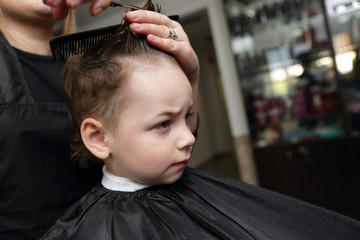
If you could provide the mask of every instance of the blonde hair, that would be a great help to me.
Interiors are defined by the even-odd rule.
[[[68,14],[66,18],[64,20],[63,24],[62,35],[66,35],[68,34],[75,33],[77,29],[76,14],[75,9],[71,9]]]

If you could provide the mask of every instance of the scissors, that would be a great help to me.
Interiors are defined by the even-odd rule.
[[[115,7],[119,7],[117,6],[127,8],[133,10],[138,10],[142,8],[132,5],[123,3],[119,0],[112,0],[110,5],[108,6]]]

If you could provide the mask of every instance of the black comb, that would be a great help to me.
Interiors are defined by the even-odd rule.
[[[113,35],[119,25],[114,25],[106,27],[71,34],[55,37],[50,40],[50,45],[54,61],[64,61],[73,56],[77,54],[83,53],[90,49],[94,47],[106,38]],[[174,15],[172,16],[168,16],[171,20],[179,21],[179,15]]]
[[[96,29],[77,33],[70,34],[62,36],[52,38],[50,41],[50,45],[54,61],[63,61],[77,54],[86,52],[87,50],[92,48],[98,44],[104,39],[110,36],[115,32],[117,25],[112,25],[114,26],[110,26]]]

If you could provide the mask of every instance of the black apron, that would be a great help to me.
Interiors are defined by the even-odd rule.
[[[73,130],[67,115],[66,103],[47,103],[43,104],[35,103],[28,88],[14,50],[9,46],[4,37],[0,34],[0,239],[36,239],[42,236],[65,210],[71,204],[78,199],[92,187],[100,178],[101,172],[96,169],[92,171],[85,171],[69,161],[70,145]]]

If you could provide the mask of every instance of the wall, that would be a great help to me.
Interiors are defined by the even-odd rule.
[[[199,111],[200,119],[199,132],[195,149],[190,164],[195,167],[201,165],[210,159],[221,156],[234,150],[228,118],[222,85],[221,78],[218,67],[212,35],[210,29],[208,14],[206,9],[181,17],[180,22],[188,36],[193,48],[199,57],[200,67],[200,81],[198,101],[199,101]]]

